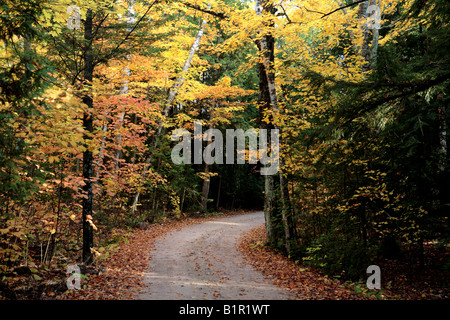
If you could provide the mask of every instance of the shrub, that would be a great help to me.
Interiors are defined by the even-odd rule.
[[[347,279],[356,280],[362,278],[365,274],[366,269],[370,264],[370,258],[373,252],[373,248],[365,246],[363,242],[356,238],[348,238],[341,234],[332,233],[323,234],[317,239],[313,240],[311,244],[306,250],[306,255],[303,259],[303,263],[307,266],[314,267],[331,276],[340,276]]]

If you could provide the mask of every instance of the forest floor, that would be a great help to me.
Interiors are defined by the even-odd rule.
[[[267,295],[265,299],[316,299],[339,300],[396,299],[407,300],[438,299],[448,299],[448,292],[442,289],[442,279],[446,278],[432,266],[446,258],[438,254],[430,256],[440,261],[429,260],[425,271],[408,275],[402,263],[386,261],[380,266],[383,271],[382,290],[375,292],[365,288],[365,283],[343,282],[323,275],[316,270],[298,265],[294,261],[264,245],[265,241],[264,222],[261,218],[253,219],[253,223],[244,223],[242,219],[244,212],[229,212],[206,217],[185,217],[179,220],[169,220],[134,229],[115,247],[114,251],[99,257],[93,266],[81,277],[81,290],[67,290],[66,282],[67,276],[63,270],[47,272],[43,275],[24,275],[20,281],[23,285],[14,287],[14,296],[2,293],[0,287],[0,299],[95,300],[178,299],[263,299],[263,295]],[[164,266],[158,266],[156,255],[163,253],[169,245],[175,248],[180,247],[182,260],[165,275],[161,273]],[[170,280],[174,291],[151,289],[151,285],[158,282],[158,271],[161,280]],[[245,269],[243,275],[255,280],[252,291],[250,282],[234,276],[236,269]],[[186,263],[193,272],[175,275],[173,270]],[[180,240],[183,235],[190,238],[182,248]],[[172,280],[163,276],[172,276]],[[34,288],[30,294],[29,288]],[[218,248],[226,250],[221,252]]]
[[[382,274],[381,279],[381,290],[369,290],[363,281],[358,282],[342,281],[323,275],[317,270],[299,265],[294,261],[264,245],[266,241],[265,229],[264,225],[245,233],[241,238],[239,247],[249,264],[269,277],[278,285],[292,291],[298,299],[328,299],[332,300],[339,299],[352,300],[363,299],[402,300],[441,300],[449,298],[448,289],[448,274],[442,271],[444,265],[448,258],[448,254],[428,246],[426,249],[428,257],[424,268],[420,269],[417,265],[411,265],[407,257],[391,260],[380,257],[376,258]]]
[[[265,245],[265,226],[262,225],[242,235],[239,242],[239,249],[248,263],[261,272],[279,286],[291,292],[297,300],[361,300],[385,298],[383,295],[369,295],[366,289],[363,294],[358,294],[353,287],[338,280],[327,277],[312,269],[300,266],[286,256],[271,249]]]

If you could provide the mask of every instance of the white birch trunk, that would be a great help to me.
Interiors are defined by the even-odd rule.
[[[363,71],[368,71],[376,65],[378,52],[379,32],[378,28],[369,29],[365,23],[362,31],[364,38],[363,43],[361,47],[357,46],[355,36],[352,30],[349,29],[348,31],[352,44],[354,50],[356,54],[364,58],[365,62],[363,66]],[[369,6],[373,5],[377,5],[377,0],[370,0],[359,4],[358,14],[358,18],[361,22],[367,20],[368,16],[368,10]],[[345,6],[339,1],[335,1],[340,7]],[[345,15],[349,14],[345,8],[342,10]],[[370,33],[372,35],[372,39],[370,42]]]
[[[96,179],[98,180],[100,173],[100,166],[102,162],[103,158],[103,151],[105,147],[106,142],[105,142],[108,129],[108,120],[107,120],[109,113],[108,109],[105,113],[105,116],[106,120],[102,130],[103,130],[103,134],[99,152],[99,157],[96,164]]]
[[[373,30],[372,28],[372,42],[370,58],[371,58],[371,64],[372,68],[376,67],[377,61],[378,50],[379,36],[379,30],[378,28],[374,28]],[[370,0],[369,4],[371,5],[378,5],[379,9],[381,10],[380,6],[380,2],[379,0],[377,4],[377,0]]]
[[[444,172],[447,166],[448,153],[447,136],[447,131],[445,119],[446,110],[444,106],[440,106],[442,107],[439,107],[439,137],[440,145],[439,156],[440,154],[439,163],[439,170],[442,174]]]
[[[128,53],[127,58],[127,64],[124,68],[123,81],[123,85],[120,90],[120,94],[123,95],[127,94],[129,89],[128,84],[128,79],[131,73],[129,66],[129,62],[130,56]],[[135,16],[134,5],[134,1],[130,1],[128,8],[127,15],[127,31],[131,31],[132,26],[134,25],[136,20]],[[116,175],[118,171],[119,162],[119,158],[121,154],[121,149],[120,144],[122,140],[122,135],[119,133],[116,137],[115,173]],[[119,121],[118,126],[118,130],[122,129],[124,119],[126,112],[122,112],[118,119]]]
[[[362,45],[359,49],[359,55],[364,59],[364,63],[362,67],[363,72],[364,71],[368,71],[370,68],[370,51],[369,30],[368,26],[365,22],[362,26],[362,30],[363,40]],[[368,17],[368,13],[369,3],[370,2],[366,1],[359,4],[358,15],[358,19],[361,21],[366,21]]]

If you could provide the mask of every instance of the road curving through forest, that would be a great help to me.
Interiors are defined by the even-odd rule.
[[[244,233],[265,223],[263,212],[253,213],[226,217],[188,226],[180,230],[170,232],[155,242],[148,272],[144,274],[145,289],[137,298],[143,300],[172,300],[231,299],[277,300],[294,299],[288,291],[273,284],[260,273],[247,264],[236,246],[239,238]]]

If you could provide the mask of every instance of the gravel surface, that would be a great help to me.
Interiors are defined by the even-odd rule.
[[[222,299],[239,300],[243,299],[266,300],[278,300],[293,299],[292,295],[286,290],[274,285],[259,272],[246,264],[241,254],[236,247],[239,237],[244,233],[264,223],[264,216],[262,212],[227,217],[189,226],[177,231],[173,231],[156,241],[152,254],[149,269],[145,276],[144,282],[147,287],[137,298],[143,300],[174,300],[178,299],[189,300],[206,300]]]

